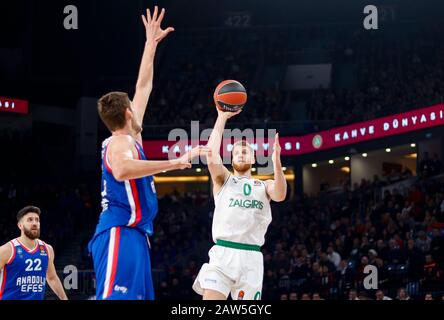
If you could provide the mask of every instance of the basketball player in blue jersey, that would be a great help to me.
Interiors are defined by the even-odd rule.
[[[141,133],[142,123],[150,94],[152,89],[154,57],[158,43],[171,32],[173,28],[162,29],[160,25],[165,13],[163,8],[159,15],[156,6],[152,16],[147,9],[147,15],[142,17],[146,32],[146,42],[139,72],[134,98],[131,102],[126,93],[116,92],[109,93],[99,99],[98,110],[100,117],[112,134],[102,145],[102,212],[93,238],[88,245],[92,255],[96,277],[96,299],[101,300],[154,300],[154,293],[151,272],[148,236],[153,234],[153,221],[157,213],[158,206],[156,192],[152,176],[161,172],[179,169],[191,168],[191,160],[200,155],[205,155],[208,149],[204,147],[196,147],[178,159],[163,161],[148,161],[143,150]]]
[[[19,211],[17,216],[18,226],[21,231],[21,236],[0,247],[0,300],[44,300],[46,284],[47,282],[51,288],[58,297],[62,300],[68,300],[60,280],[56,272],[54,264],[54,251],[52,247],[39,239],[40,235],[40,209],[33,206],[27,206]]]

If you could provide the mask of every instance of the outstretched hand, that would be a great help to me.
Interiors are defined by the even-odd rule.
[[[273,149],[272,160],[274,164],[278,164],[277,163],[276,161],[280,160],[281,151],[281,147],[279,141],[279,133],[276,133],[274,142]]]
[[[238,110],[239,111],[232,112],[224,111],[217,109],[218,114],[218,118],[219,117],[223,118],[227,120],[237,115],[242,112],[242,109]]]
[[[193,167],[191,163],[194,158],[207,155],[210,149],[206,146],[197,146],[192,149],[179,158],[178,159],[178,165],[179,169],[184,169]]]
[[[145,27],[146,35],[147,42],[150,43],[154,42],[158,43],[170,33],[174,31],[174,28],[170,27],[163,29],[161,27],[161,23],[164,17],[165,11],[164,7],[158,15],[158,8],[156,5],[152,17],[149,8],[147,11],[146,17],[142,14],[142,20]]]

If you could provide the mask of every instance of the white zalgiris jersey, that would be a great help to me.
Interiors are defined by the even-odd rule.
[[[231,174],[217,195],[214,196],[215,206],[212,229],[213,241],[222,240],[262,246],[265,241],[265,235],[268,227],[272,220],[270,202],[266,189],[265,183],[261,180],[253,179],[243,176],[237,177]]]

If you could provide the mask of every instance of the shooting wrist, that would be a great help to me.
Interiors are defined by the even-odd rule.
[[[225,127],[225,125],[228,119],[224,114],[219,114],[218,117],[217,121],[221,126]]]
[[[158,42],[154,40],[150,41],[146,40],[145,43],[145,50],[147,50],[151,52],[153,54],[154,54],[157,47]]]
[[[282,169],[281,158],[280,160],[280,155],[277,155],[276,160],[274,162],[274,169],[278,169],[280,170]]]

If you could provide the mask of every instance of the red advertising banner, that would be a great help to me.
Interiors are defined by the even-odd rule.
[[[26,114],[28,113],[28,102],[29,101],[10,98],[0,97],[0,112],[8,112]]]
[[[280,142],[282,149],[282,155],[287,156],[295,156],[329,149],[386,137],[438,126],[444,125],[444,104],[439,104],[433,106],[414,110],[407,112],[340,127],[315,133],[300,136],[280,137]],[[162,159],[168,158],[168,151],[177,155],[189,150],[193,146],[198,145],[197,141],[182,141],[176,145],[176,142],[165,140],[144,140],[144,148],[148,157]],[[272,144],[268,144],[268,138],[255,140],[253,147],[255,151],[266,156],[268,153],[268,149],[272,149]],[[230,152],[232,147],[231,141],[223,140],[223,147],[225,151]],[[207,141],[200,141],[203,146]],[[273,140],[274,137],[269,137]]]

